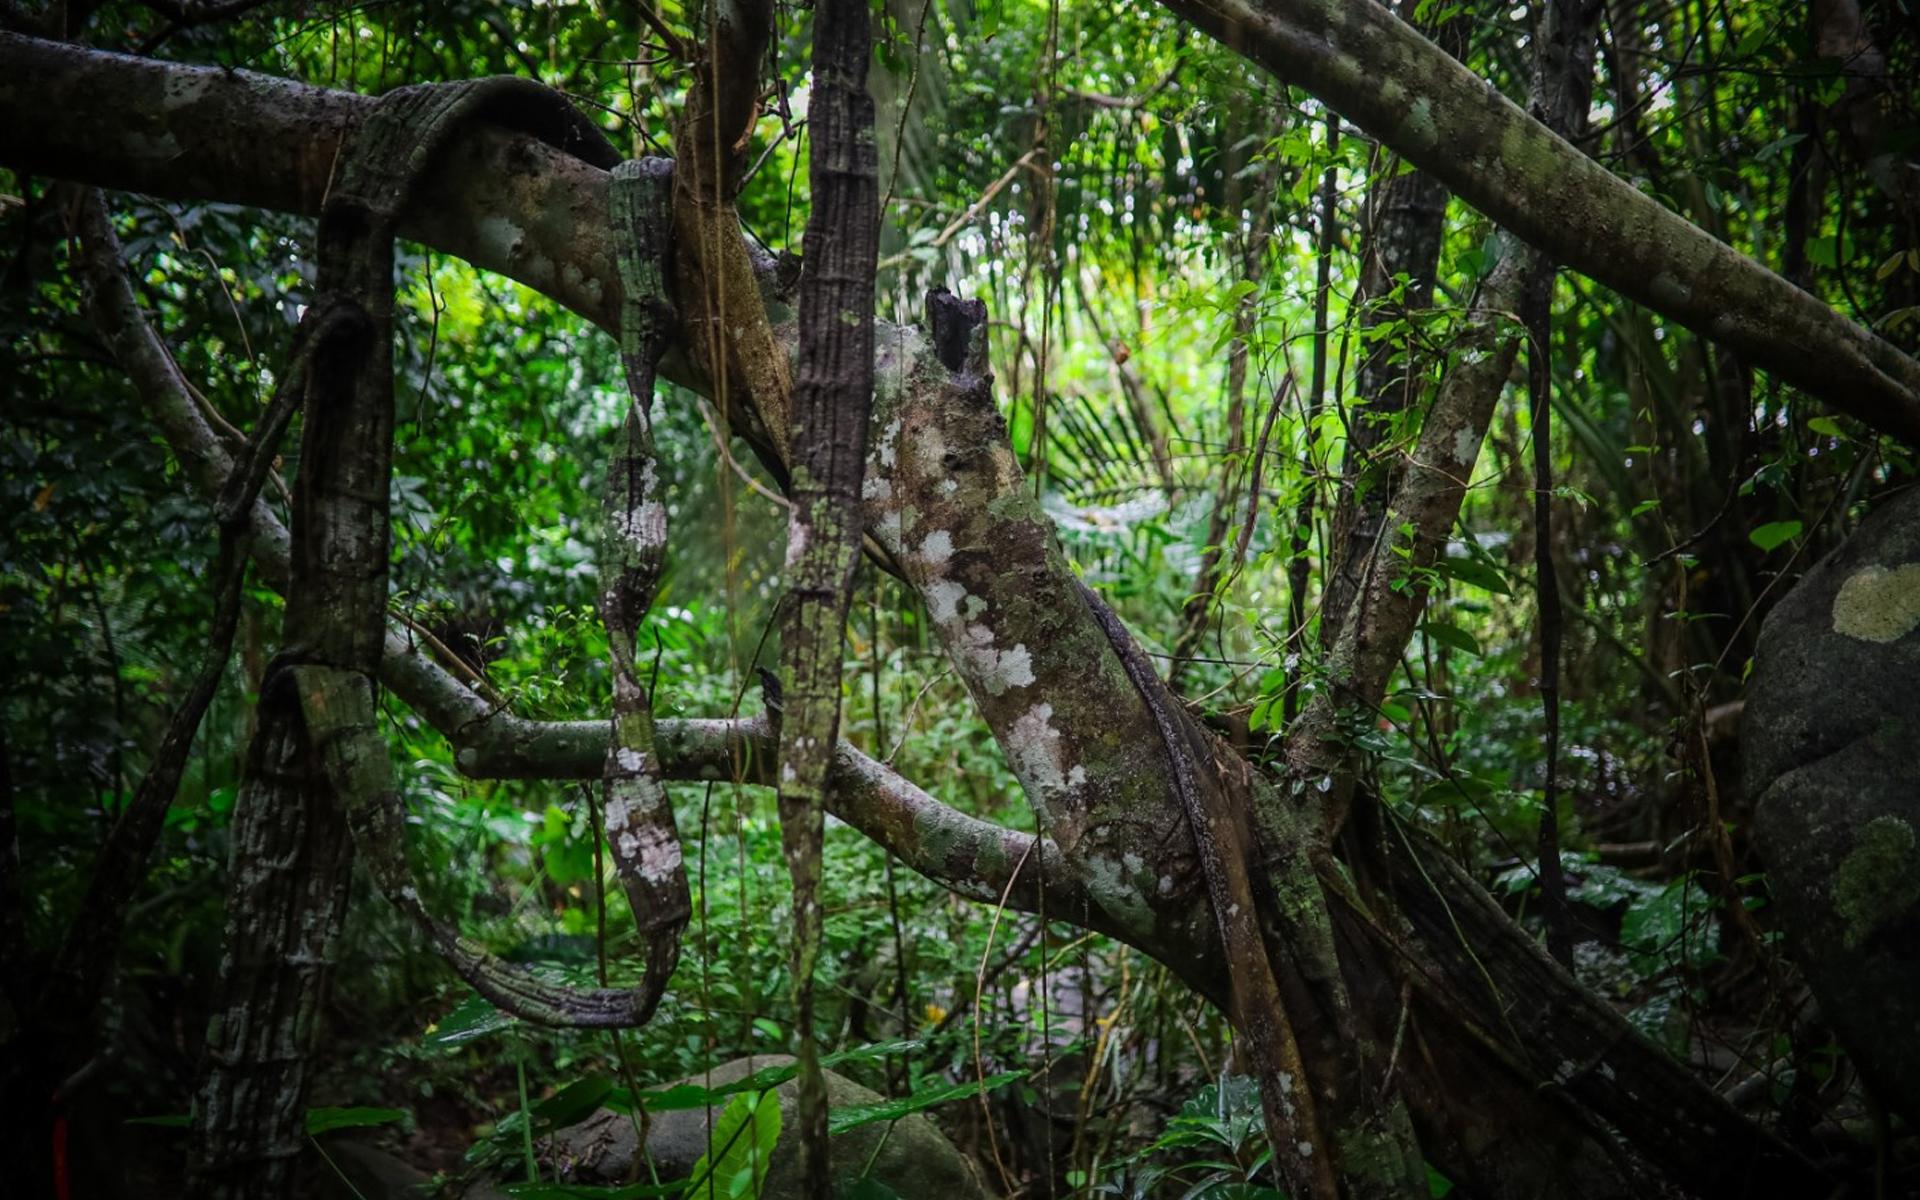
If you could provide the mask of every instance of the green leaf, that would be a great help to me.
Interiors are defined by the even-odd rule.
[[[1259,701],[1253,709],[1248,719],[1248,728],[1250,732],[1260,732],[1267,727],[1276,698],[1270,696]]]
[[[1483,654],[1481,646],[1472,635],[1453,625],[1437,622],[1424,622],[1417,628],[1431,640],[1440,644],[1477,657]]]
[[[742,1092],[727,1105],[711,1133],[708,1152],[696,1163],[689,1183],[681,1194],[683,1200],[719,1200],[739,1196],[758,1197],[780,1132],[781,1110],[775,1093],[769,1092]],[[745,1187],[735,1187],[744,1172]]]
[[[1763,524],[1750,531],[1749,540],[1764,552],[1770,552],[1801,534],[1803,526],[1799,520],[1790,520]]]
[[[1500,571],[1490,563],[1477,558],[1444,558],[1435,567],[1448,578],[1501,595],[1511,595],[1511,590]]]
[[[555,1128],[562,1128],[579,1122],[597,1110],[613,1090],[615,1082],[608,1076],[589,1076],[568,1084],[533,1106],[532,1113],[536,1120]]]
[[[1816,265],[1829,268],[1836,268],[1852,260],[1855,255],[1855,246],[1851,237],[1826,236],[1808,239],[1806,246],[1806,258]]]
[[[1013,1071],[989,1076],[983,1081],[978,1080],[914,1092],[904,1097],[867,1104],[835,1108],[829,1115],[829,1133],[840,1134],[876,1121],[893,1120],[956,1099],[990,1092],[1024,1077],[1025,1072]]]
[[[308,1136],[316,1136],[340,1129],[373,1127],[404,1121],[408,1115],[404,1110],[370,1107],[314,1107],[307,1110],[305,1117],[305,1126]]]
[[[475,992],[468,995],[446,1018],[428,1027],[423,1040],[431,1047],[449,1049],[515,1025],[518,1021]]]
[[[1813,432],[1832,437],[1845,437],[1844,431],[1835,418],[1824,416],[1819,416],[1810,419],[1807,423],[1809,429]]]

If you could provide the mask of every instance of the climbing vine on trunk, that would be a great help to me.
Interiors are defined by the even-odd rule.
[[[862,532],[860,505],[874,383],[874,300],[879,221],[873,102],[866,88],[872,41],[867,0],[821,0],[814,10],[810,177],[812,205],[806,228],[799,300],[800,325],[791,440],[792,498],[786,561],[790,579],[782,646],[784,705],[779,738],[779,807],[785,851],[794,886],[793,984],[800,1059],[800,1131],[807,1193],[821,1200],[829,1196],[826,1095],[813,1031],[814,983],[824,921],[819,901],[825,794],[839,727],[843,635]]]

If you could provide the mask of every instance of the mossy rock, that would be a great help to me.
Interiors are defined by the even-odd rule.
[[[1813,567],[1764,622],[1746,704],[1742,739],[1747,794],[1756,798],[1755,829],[1788,945],[1843,1045],[1881,1101],[1920,1128],[1920,701],[1920,489],[1883,504],[1842,546]]]

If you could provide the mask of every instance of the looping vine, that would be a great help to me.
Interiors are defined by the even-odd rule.
[[[650,1019],[678,960],[679,938],[691,911],[678,837],[654,748],[651,703],[634,667],[634,641],[660,578],[667,531],[646,408],[673,316],[665,289],[671,162],[655,159],[619,165],[598,131],[557,94],[527,80],[503,78],[390,92],[347,144],[320,222],[321,311],[345,302],[364,311],[368,335],[318,357],[309,373],[305,465],[297,494],[286,649],[269,695],[297,694],[297,719],[381,891],[422,928],[435,949],[479,993],[514,1016],[552,1026],[632,1027]],[[551,984],[473,944],[428,910],[405,857],[405,821],[388,750],[376,724],[375,681],[384,634],[393,404],[391,364],[394,230],[411,188],[454,132],[482,117],[515,125],[598,165],[613,167],[612,204],[623,286],[622,354],[632,400],[611,465],[605,497],[602,615],[608,627],[615,687],[603,783],[613,857],[647,947],[644,977],[636,988],[577,989]]]

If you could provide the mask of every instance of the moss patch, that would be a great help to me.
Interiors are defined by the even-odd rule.
[[[1849,949],[1858,947],[1883,927],[1905,916],[1920,899],[1920,856],[1916,856],[1916,832],[1907,821],[1888,815],[1875,818],[1860,829],[1854,847],[1837,870],[1834,887],[1835,909],[1844,923],[1844,940]]]
[[[1833,602],[1832,617],[1834,631],[1855,638],[1880,643],[1892,643],[1920,626],[1920,563],[1909,563],[1890,569],[1877,565],[1866,567],[1850,576],[1840,587]]]

